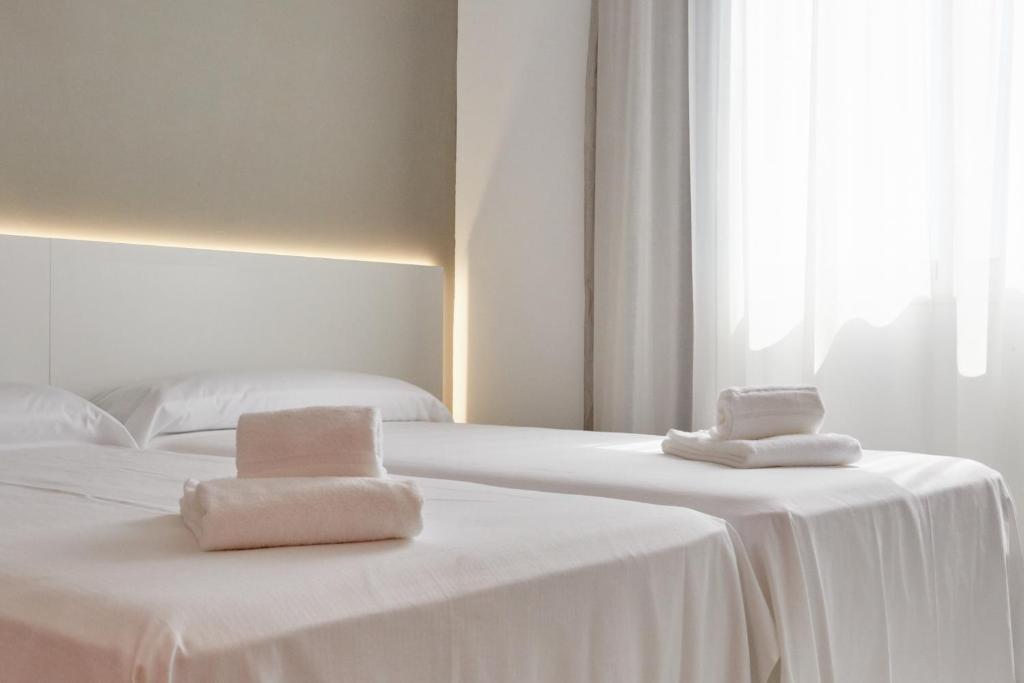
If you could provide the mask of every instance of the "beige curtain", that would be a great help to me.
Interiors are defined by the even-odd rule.
[[[595,0],[592,27],[587,169],[588,173],[587,249],[587,310],[586,387],[588,427],[598,430],[655,433],[690,425],[692,386],[692,290],[691,275],[687,2],[674,0]]]

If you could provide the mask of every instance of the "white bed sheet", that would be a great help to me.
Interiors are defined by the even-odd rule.
[[[427,479],[418,480],[426,498],[423,533],[416,540],[202,553],[176,513],[183,479],[230,476],[234,465],[226,459],[93,446],[0,449],[0,677],[4,681],[368,681],[715,681],[764,680],[775,657],[773,626],[755,579],[727,523],[684,510]]]
[[[788,468],[741,470],[661,454],[660,437],[576,431],[429,423],[387,423],[384,429],[384,465],[395,474],[438,477],[527,489],[602,496],[693,508],[728,520],[739,533],[773,609],[780,641],[782,681],[802,682],[900,683],[1024,680],[1024,572],[1014,507],[998,473],[974,461],[909,453],[868,452],[858,465],[840,468]],[[164,437],[152,446],[233,456],[233,431]]]

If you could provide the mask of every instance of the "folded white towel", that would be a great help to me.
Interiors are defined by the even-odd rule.
[[[818,388],[811,386],[766,386],[762,387],[730,388],[723,390],[719,396],[717,406],[717,423],[711,432],[713,437],[725,440],[755,439],[786,434],[814,434],[819,430],[825,416],[825,410]]]
[[[243,414],[239,419],[236,435],[236,466],[239,478],[330,476],[379,477],[386,474],[381,457],[381,418],[378,409],[364,406],[315,407],[260,413]]]
[[[367,541],[415,537],[422,529],[422,496],[414,482],[380,478],[354,477],[307,477],[303,478],[220,479],[201,482],[186,480],[180,506],[183,520],[203,550],[217,550]]]
[[[858,461],[862,454],[860,443],[852,437],[839,434],[799,434],[775,436],[756,440],[722,440],[714,438],[707,430],[690,433],[672,429],[662,443],[662,452],[684,458],[716,463],[736,468],[751,468],[797,466],[832,466],[849,464]]]

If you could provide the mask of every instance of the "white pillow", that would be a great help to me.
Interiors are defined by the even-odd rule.
[[[319,406],[364,405],[379,408],[383,421],[420,421],[451,422],[451,414],[438,399],[419,387],[397,379],[366,374],[324,371],[293,371],[289,372],[205,373],[172,377],[120,387],[94,399],[96,403],[124,423],[140,445],[146,445],[157,435],[236,428],[239,416],[246,413]]]
[[[98,407],[85,399],[70,392],[52,386],[0,382],[0,446],[19,446],[32,444],[79,443],[128,447],[136,447],[133,438],[122,424]]]

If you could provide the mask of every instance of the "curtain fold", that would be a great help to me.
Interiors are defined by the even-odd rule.
[[[1024,13],[1009,0],[775,0],[693,0],[691,7],[691,109],[693,145],[695,339],[694,418],[698,427],[713,422],[714,398],[721,387],[738,384],[815,383],[823,388],[829,410],[828,429],[856,434],[870,448],[915,450],[977,458],[1003,471],[1015,492],[1024,495],[1024,431],[1024,266]]]
[[[690,222],[689,121],[687,2],[676,0],[597,0],[594,141],[593,286],[593,342],[592,375],[593,427],[598,430],[661,433],[672,427],[688,428],[691,414],[692,308]]]

